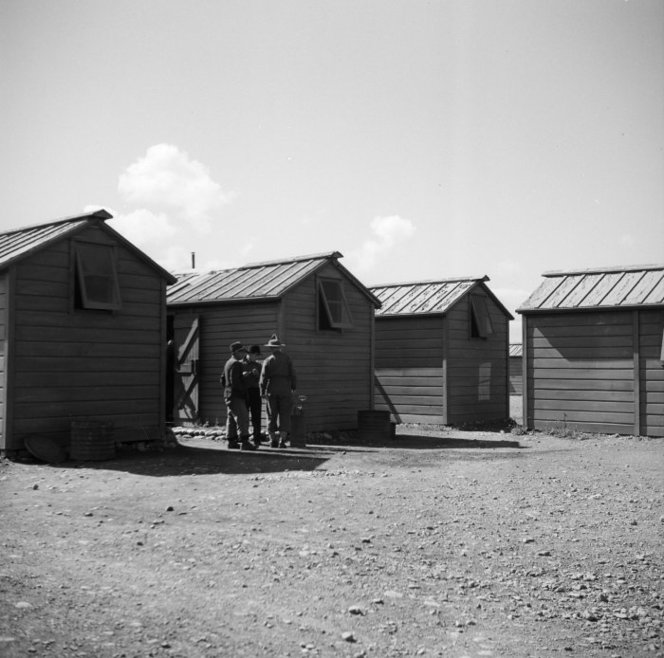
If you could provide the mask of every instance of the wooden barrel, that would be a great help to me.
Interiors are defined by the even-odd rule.
[[[111,459],[115,456],[115,443],[111,423],[95,420],[75,420],[71,422],[70,455],[71,460],[90,461],[97,461]]]
[[[393,424],[391,423],[389,411],[373,410],[362,410],[358,412],[358,432],[360,439],[386,439],[393,438]]]

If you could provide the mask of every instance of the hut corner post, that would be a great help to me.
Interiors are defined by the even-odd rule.
[[[639,311],[634,309],[632,316],[633,334],[633,376],[634,398],[634,414],[633,429],[635,437],[641,435],[641,416],[640,412],[641,406],[641,393],[640,382],[641,378],[640,357],[640,334]]]
[[[524,430],[528,430],[533,429],[528,426],[528,410],[529,400],[528,391],[529,387],[528,374],[528,351],[527,346],[528,324],[528,319],[526,315],[522,315],[522,425]]]

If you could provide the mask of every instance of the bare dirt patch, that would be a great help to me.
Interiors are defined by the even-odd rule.
[[[621,437],[599,437],[582,441],[545,436],[408,428],[384,445],[318,444],[299,450],[227,451],[223,443],[193,438],[163,452],[127,452],[108,462],[49,464],[4,461],[0,464],[0,521],[3,531],[0,559],[0,655],[5,656],[449,656],[662,656],[663,609],[662,538],[664,526],[663,442]]]

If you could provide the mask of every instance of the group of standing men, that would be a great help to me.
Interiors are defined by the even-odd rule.
[[[282,350],[285,346],[274,333],[265,345],[271,354],[261,364],[258,360],[261,354],[260,346],[254,344],[248,349],[240,342],[235,342],[230,345],[232,355],[225,364],[221,380],[224,387],[224,398],[227,410],[226,434],[229,449],[256,450],[262,442],[261,426],[262,400],[265,398],[268,418],[268,438],[270,447],[286,447],[291,427],[291,416],[293,395],[296,389],[296,376],[292,361],[287,353]],[[252,435],[249,431],[249,421],[251,417]]]

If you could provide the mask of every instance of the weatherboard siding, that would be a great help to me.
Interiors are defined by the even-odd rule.
[[[664,327],[664,309],[656,310],[643,310],[639,312],[639,351],[640,403],[640,425],[642,434],[650,436],[664,436],[664,363],[662,359],[663,355]]]
[[[6,411],[8,407],[7,400],[8,388],[7,383],[8,379],[7,366],[8,343],[9,337],[9,273],[0,274],[0,450],[4,449],[6,440],[5,427]]]
[[[357,428],[357,411],[370,409],[372,388],[372,340],[373,306],[364,293],[343,276],[337,268],[328,264],[306,279],[287,294],[283,302],[283,314],[285,329],[283,339],[296,367],[298,383],[298,393],[307,397],[304,407],[306,428],[311,431],[321,431]],[[352,320],[352,326],[339,330],[319,330],[318,325],[318,296],[317,281],[321,278],[335,278],[342,281]]]
[[[454,424],[500,420],[504,419],[509,415],[508,408],[509,393],[508,388],[508,320],[489,296],[485,295],[493,331],[487,338],[470,337],[470,304],[468,295],[461,299],[446,315],[448,351],[447,349],[448,424]],[[483,294],[478,290],[472,294]]]
[[[63,240],[15,264],[13,292],[15,335],[12,342],[13,375],[12,386],[12,445],[7,449],[21,449],[25,435],[39,433],[68,438],[71,420],[78,418],[93,418],[113,422],[116,442],[158,438],[163,421],[162,387],[163,372],[165,283],[155,271],[101,229],[91,227],[75,237],[79,240],[116,245],[118,278],[121,298],[121,309],[114,311],[73,310],[73,289],[72,239]]]
[[[199,318],[200,327],[199,400],[199,419],[203,422],[224,424],[226,420],[226,410],[219,378],[224,364],[230,355],[229,344],[237,340],[247,345],[260,344],[263,360],[270,354],[264,345],[274,332],[286,345],[285,351],[291,356],[297,375],[297,392],[307,397],[304,407],[306,431],[330,431],[356,428],[358,411],[370,408],[372,390],[372,339],[373,305],[369,298],[335,266],[326,264],[287,291],[282,299],[267,301],[259,299],[246,302],[221,302],[205,304],[170,305],[168,313]],[[342,279],[353,322],[350,328],[323,331],[318,329],[318,294],[317,281],[319,277]]]
[[[190,327],[195,317],[199,320],[199,356],[198,371],[199,377],[198,420],[203,423],[222,424],[226,423],[226,410],[220,378],[226,361],[231,357],[230,344],[238,340],[246,345],[266,343],[271,334],[279,331],[279,305],[274,302],[254,303],[206,304],[170,308],[168,312],[178,316],[178,324],[183,327]],[[182,342],[182,337],[177,338]]]
[[[375,409],[390,411],[393,419],[399,423],[417,422],[443,425],[447,422],[445,410],[444,343],[444,319],[440,314],[418,316],[377,318],[375,332],[376,337],[375,368],[376,384]]]
[[[633,326],[632,312],[601,312],[577,313],[529,316],[527,320],[528,423],[538,429],[547,429],[553,426],[568,427],[583,431],[633,433],[635,419],[634,415]]]

